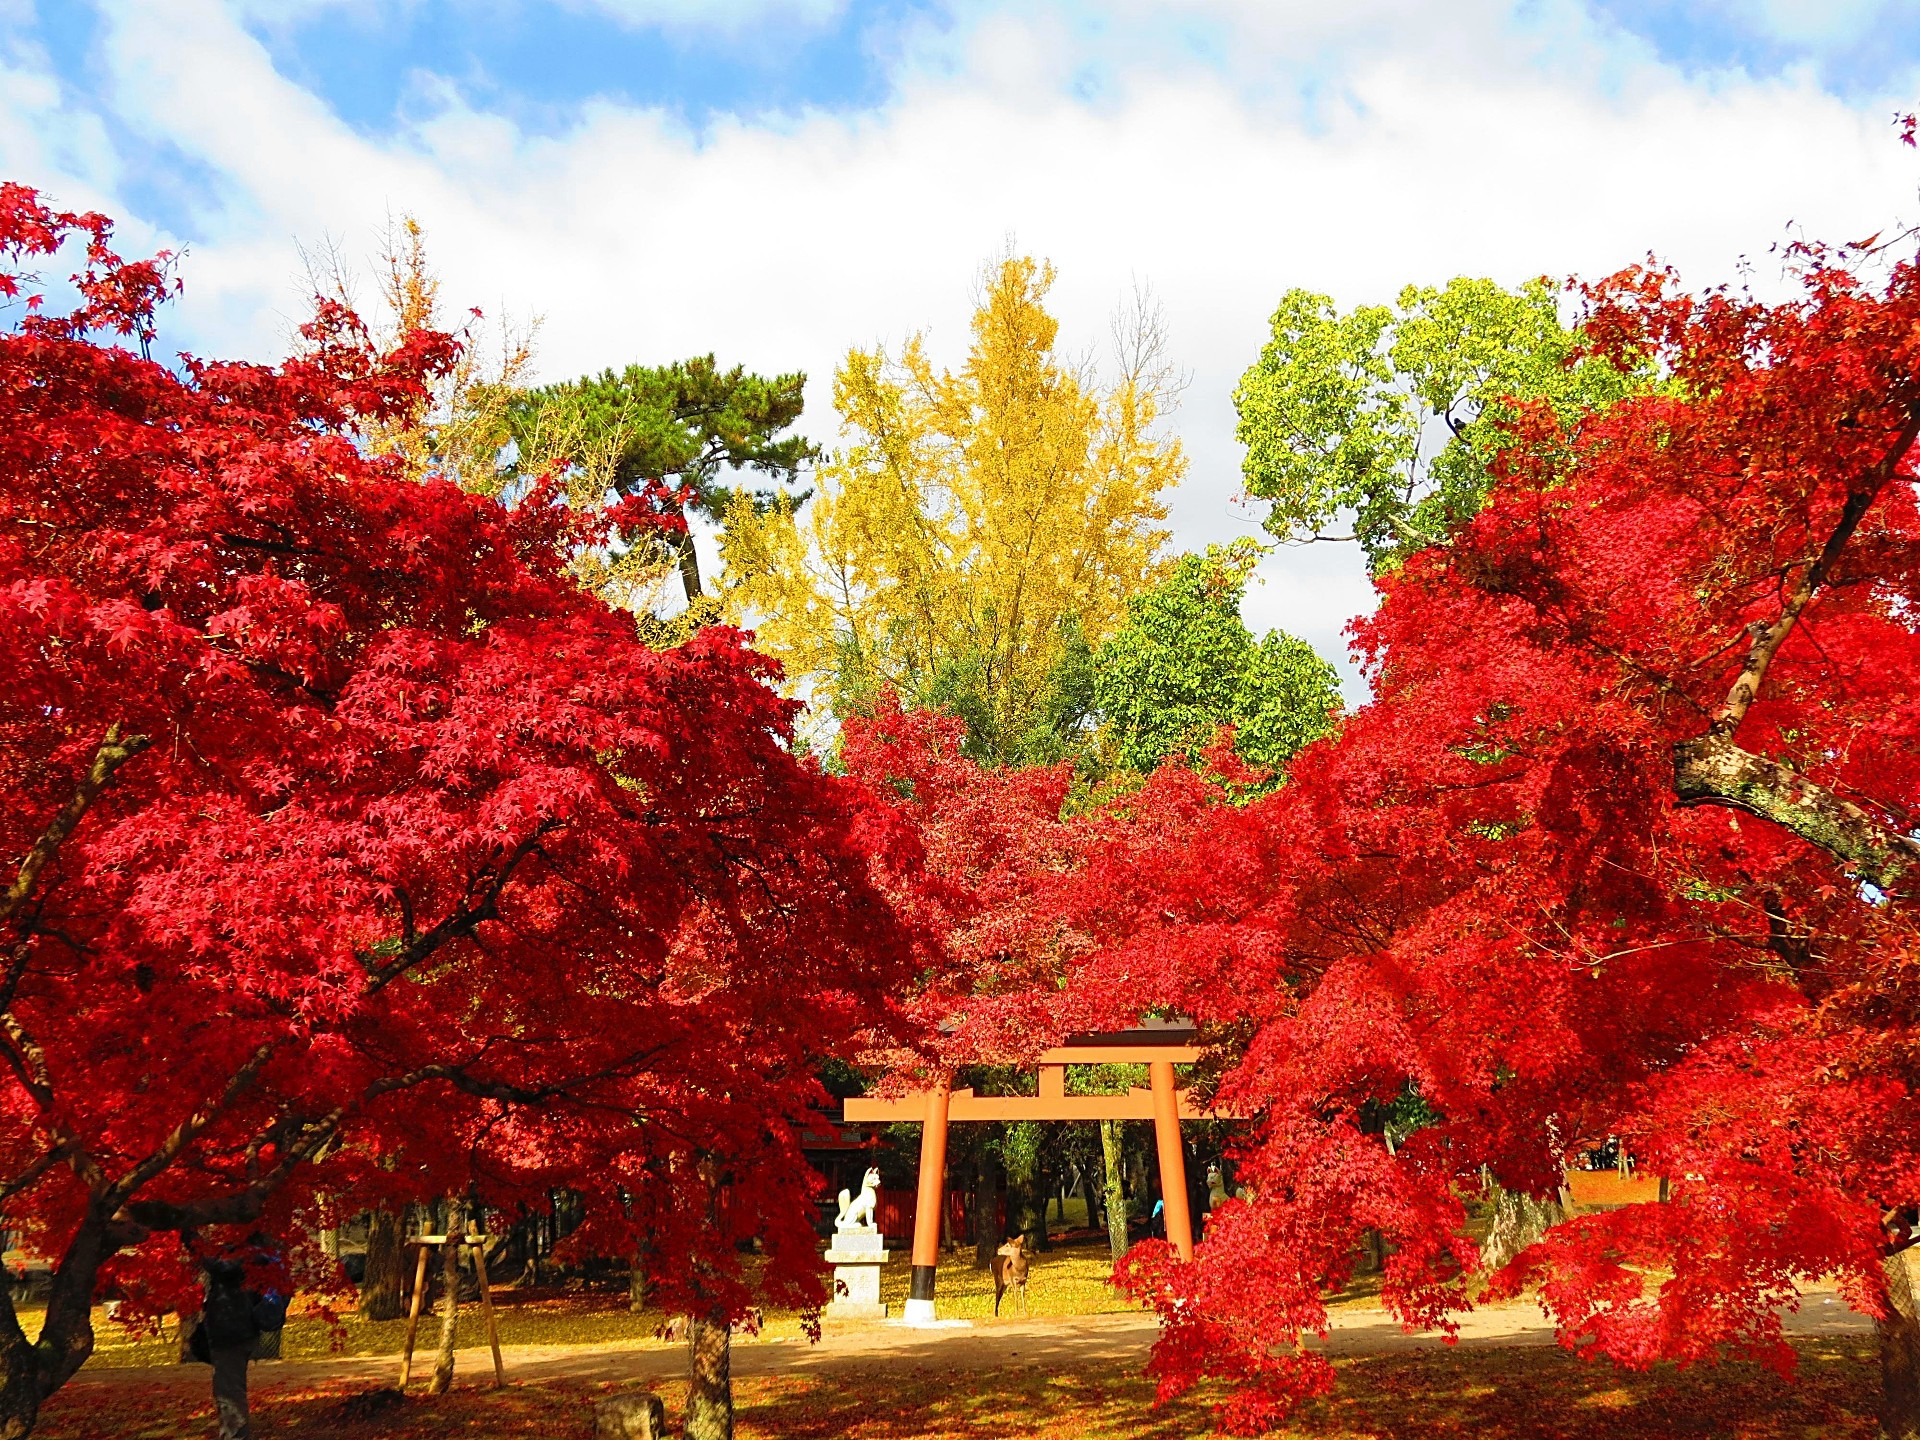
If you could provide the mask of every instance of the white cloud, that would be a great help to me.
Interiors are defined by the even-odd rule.
[[[736,31],[759,22],[789,22],[808,27],[827,25],[845,10],[846,0],[563,0],[576,8],[596,10],[626,24]]]
[[[73,103],[53,73],[50,59],[42,47],[0,33],[0,178],[32,182],[40,177],[59,180],[57,201],[67,209],[109,209],[120,178],[120,166],[101,117]],[[8,12],[0,9],[0,24],[10,23]],[[132,230],[136,237],[144,238],[136,220]]]
[[[110,6],[105,61],[121,121],[179,148],[223,177],[220,203],[195,216],[181,319],[203,351],[271,352],[292,305],[293,240],[330,234],[358,244],[394,209],[420,215],[455,300],[546,315],[542,355],[548,375],[709,350],[761,369],[808,369],[813,433],[828,433],[831,370],[846,348],[930,327],[936,353],[958,358],[974,271],[1009,235],[1061,267],[1055,297],[1069,343],[1093,345],[1136,276],[1150,281],[1166,304],[1177,359],[1194,374],[1180,423],[1194,470],[1174,509],[1178,539],[1192,546],[1254,528],[1233,502],[1239,465],[1229,396],[1284,288],[1305,284],[1354,303],[1467,271],[1501,278],[1607,272],[1655,250],[1701,284],[1732,278],[1743,254],[1759,261],[1790,219],[1817,236],[1869,234],[1911,202],[1915,172],[1877,105],[1857,112],[1804,79],[1689,82],[1567,4],[1520,24],[1499,0],[1243,4],[970,10],[949,31],[923,30],[902,51],[891,101],[875,113],[800,113],[761,125],[722,118],[697,138],[664,112],[594,101],[563,135],[535,136],[466,104],[449,84],[438,110],[387,139],[358,132],[274,70],[264,51],[211,0]],[[1332,656],[1368,592],[1347,546],[1283,550],[1248,603],[1252,620],[1296,630]],[[0,99],[0,145],[12,170],[16,143],[50,187],[111,185],[73,113]],[[1071,98],[1092,66],[1100,72],[1090,103]]]

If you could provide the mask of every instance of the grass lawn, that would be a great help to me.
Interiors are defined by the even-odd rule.
[[[1028,1292],[1029,1313],[1035,1316],[1138,1312],[1143,1308],[1127,1300],[1107,1283],[1112,1272],[1112,1261],[1107,1242],[1103,1237],[1076,1240],[1032,1255]],[[953,1318],[981,1318],[993,1315],[993,1283],[990,1271],[973,1269],[971,1248],[955,1256],[943,1255],[937,1267],[936,1290],[940,1315]],[[885,1266],[882,1277],[882,1300],[892,1307],[891,1314],[903,1314],[911,1274],[904,1246],[895,1252],[901,1259]],[[1009,1312],[1004,1301],[1002,1313],[1018,1315],[1017,1307]]]
[[[620,1290],[523,1291],[502,1287],[493,1292],[502,1345],[567,1345],[652,1344],[668,1317],[660,1312],[631,1313],[623,1286]],[[1029,1289],[1029,1311],[1032,1316],[1058,1316],[1138,1310],[1106,1284],[1112,1264],[1104,1241],[1090,1240],[1044,1252],[1034,1260]],[[317,1316],[302,1316],[296,1313],[283,1334],[282,1359],[310,1359],[334,1355],[398,1355],[403,1345],[406,1321],[367,1322],[349,1309],[335,1327]],[[178,1348],[170,1325],[158,1335],[132,1333],[110,1320],[103,1309],[95,1313],[96,1348],[90,1368],[121,1368],[173,1364]],[[942,1315],[977,1319],[992,1315],[992,1281],[989,1272],[972,1270],[969,1253],[941,1260],[937,1283]],[[902,1314],[909,1282],[908,1254],[902,1246],[883,1272],[883,1298]],[[464,1347],[485,1345],[484,1319],[478,1303],[462,1304],[457,1344]],[[796,1315],[769,1313],[763,1334],[768,1339],[797,1337],[801,1332]],[[430,1351],[438,1339],[438,1318],[430,1311],[422,1316],[417,1345]],[[23,1306],[19,1314],[29,1334],[35,1334],[43,1312]]]
[[[667,1318],[662,1312],[630,1313],[623,1287],[617,1290],[519,1290],[499,1286],[493,1294],[503,1345],[651,1345]],[[1104,1237],[1079,1237],[1034,1256],[1029,1287],[1029,1315],[1038,1317],[1139,1311],[1107,1283],[1112,1264]],[[399,1355],[406,1321],[367,1322],[348,1309],[335,1326],[314,1315],[301,1316],[299,1306],[283,1335],[283,1359],[311,1359],[334,1355]],[[90,1367],[119,1368],[173,1364],[177,1346],[170,1326],[157,1336],[130,1333],[98,1310],[95,1316],[96,1349]],[[936,1284],[941,1315],[979,1320],[994,1313],[991,1273],[971,1268],[971,1251],[941,1258]],[[911,1269],[902,1246],[882,1273],[882,1299],[903,1314]],[[1378,1276],[1364,1276],[1329,1303],[1335,1308],[1377,1305]],[[486,1343],[479,1304],[468,1302],[460,1310],[458,1346],[475,1347]],[[768,1314],[763,1334],[767,1340],[797,1338],[801,1332],[797,1316],[775,1312]],[[431,1310],[422,1316],[418,1345],[430,1350],[438,1341],[438,1320]],[[20,1312],[29,1334],[35,1333],[42,1313],[24,1305]]]
[[[1668,1436],[1680,1440],[1866,1440],[1875,1433],[1870,1411],[1878,1370],[1861,1344],[1805,1343],[1799,1379],[1785,1383],[1750,1366],[1628,1375],[1543,1348],[1458,1350],[1363,1357],[1338,1362],[1341,1388],[1280,1433],[1289,1440],[1609,1440]],[[1059,1440],[1172,1440],[1208,1432],[1205,1396],[1154,1411],[1150,1384],[1125,1366],[954,1370],[878,1365],[858,1373],[745,1379],[737,1384],[740,1440],[1012,1440],[1016,1437],[1055,1437]],[[592,1433],[591,1402],[612,1390],[583,1382],[515,1385],[502,1392],[463,1387],[437,1401],[416,1395],[373,1419],[345,1419],[346,1388],[278,1388],[268,1370],[256,1394],[256,1434],[262,1440],[290,1437],[402,1440],[458,1435],[463,1440],[588,1440]],[[55,1395],[36,1434],[44,1440],[201,1440],[213,1432],[207,1401],[115,1384]],[[659,1387],[673,1419],[683,1398],[679,1385]]]

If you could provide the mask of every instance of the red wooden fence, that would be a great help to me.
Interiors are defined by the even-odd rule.
[[[912,1189],[880,1188],[876,1194],[875,1218],[878,1229],[888,1238],[890,1247],[895,1244],[904,1249],[910,1242],[915,1219],[916,1195]],[[949,1233],[960,1238],[965,1243],[972,1243],[972,1229],[967,1217],[969,1195],[951,1189],[945,1196]],[[1000,1195],[997,1199],[995,1221],[1000,1235],[1005,1235],[1005,1197]]]

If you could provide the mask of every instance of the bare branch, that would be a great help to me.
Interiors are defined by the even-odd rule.
[[[1772,661],[1815,595],[1826,584],[1858,525],[1920,436],[1920,404],[1913,405],[1893,444],[1859,486],[1850,491],[1836,523],[1820,551],[1788,593],[1776,621],[1756,631],[1746,664],[1705,734],[1674,746],[1674,792],[1682,805],[1715,805],[1745,811],[1773,821],[1841,861],[1858,879],[1892,892],[1920,857],[1920,843],[1896,825],[1773,760],[1735,745],[1733,737],[1761,692]]]

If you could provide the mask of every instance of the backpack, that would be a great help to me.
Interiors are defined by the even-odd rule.
[[[252,1323],[257,1331],[270,1332],[281,1330],[286,1324],[289,1307],[289,1298],[276,1291],[269,1291],[254,1298],[251,1313]]]
[[[257,1337],[259,1330],[254,1317],[254,1297],[237,1285],[230,1287],[216,1283],[206,1296],[199,1333],[211,1349],[224,1349],[250,1346]]]

